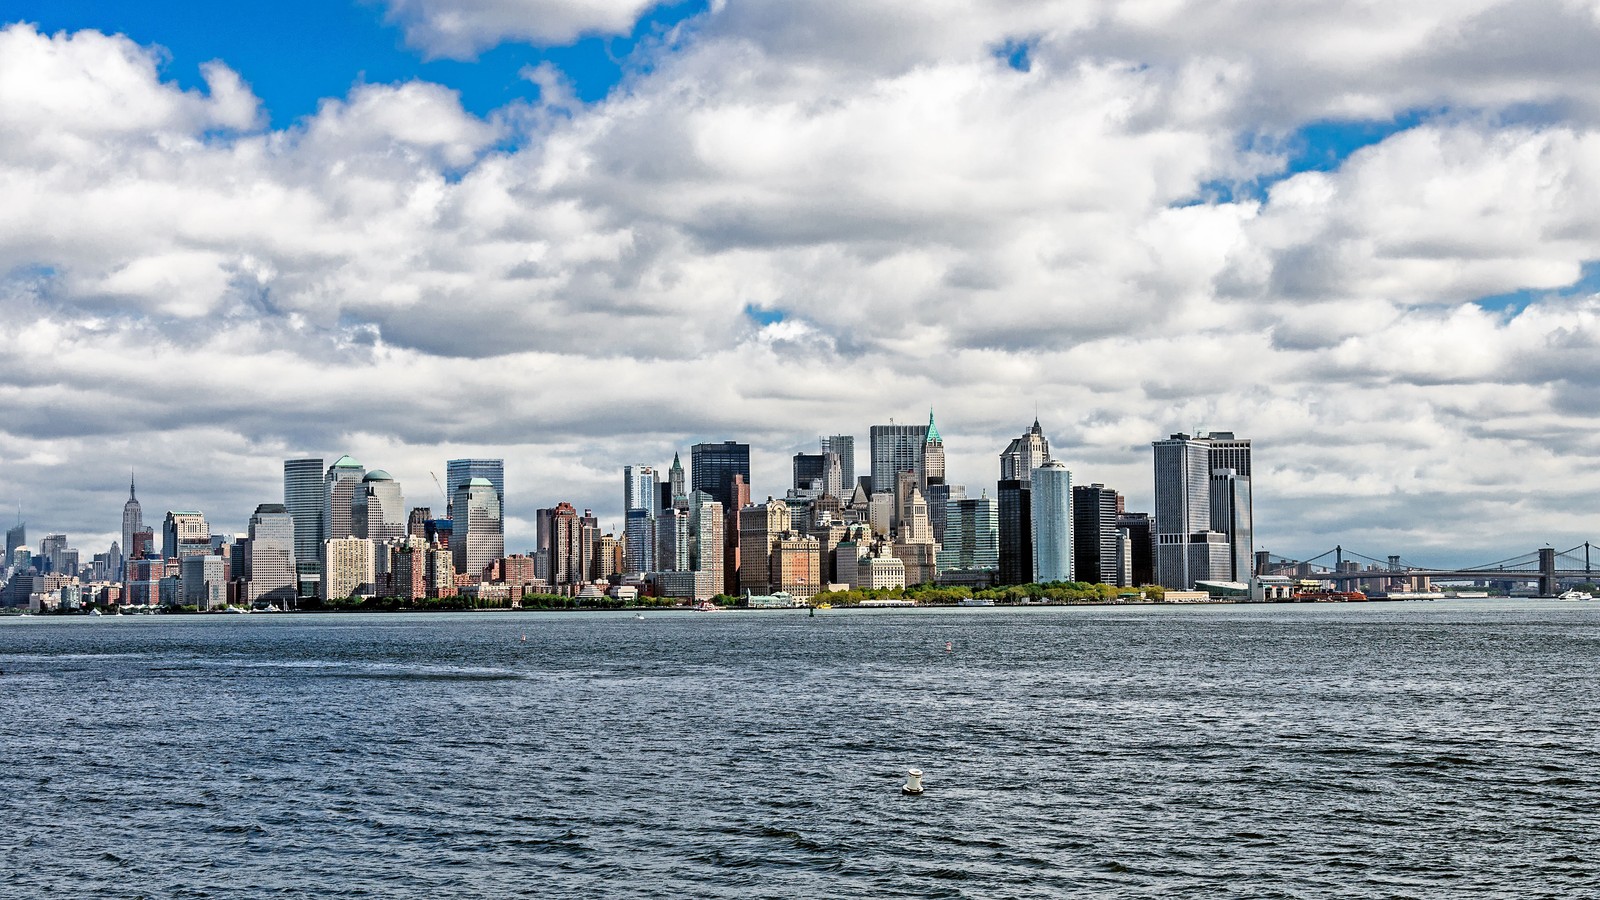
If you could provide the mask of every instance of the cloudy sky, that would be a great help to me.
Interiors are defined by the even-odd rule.
[[[457,455],[506,457],[511,549],[531,546],[533,510],[565,499],[617,522],[623,463],[661,464],[699,440],[751,442],[757,494],[783,493],[791,454],[836,431],[866,437],[869,424],[939,417],[954,482],[992,487],[999,451],[1037,415],[1078,482],[1106,482],[1149,509],[1151,441],[1175,430],[1231,430],[1255,440],[1257,547],[1295,558],[1334,546],[1437,563],[1470,563],[1600,536],[1600,2],[1596,0],[1307,0],[957,0],[308,0],[236,3],[9,0],[0,42],[0,501],[22,503],[32,539],[63,530],[87,553],[110,544],[133,467],[147,516],[198,506],[220,531],[241,530],[255,503],[280,500],[284,457],[346,453],[397,475],[412,503],[441,503],[429,474]]]

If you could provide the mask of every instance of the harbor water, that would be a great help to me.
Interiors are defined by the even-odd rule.
[[[1600,831],[1600,602],[1462,601],[1312,605],[726,612],[284,615],[0,618],[1,897],[940,897],[1175,896],[1592,897],[1600,894],[1593,842]],[[923,795],[901,794],[909,767],[923,771]]]

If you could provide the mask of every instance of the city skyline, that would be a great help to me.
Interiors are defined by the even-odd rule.
[[[1251,436],[1267,461],[1251,478],[1258,547],[1297,557],[1342,545],[1445,563],[1487,559],[1506,544],[1568,547],[1596,537],[1592,441],[1600,411],[1584,399],[1600,382],[1600,153],[1600,15],[1571,0],[1418,5],[1391,16],[1368,4],[1106,5],[976,1],[909,18],[900,4],[638,3],[418,0],[251,6],[203,17],[181,0],[128,3],[15,0],[0,23],[0,182],[13,186],[0,213],[0,372],[0,501],[23,501],[36,530],[109,546],[132,465],[147,525],[168,509],[197,508],[234,533],[272,492],[278,459],[347,454],[390,472],[418,499],[447,458],[506,458],[508,541],[527,546],[535,509],[570,500],[618,524],[614,471],[630,462],[662,467],[697,442],[748,442],[757,497],[780,493],[793,452],[816,452],[816,436],[851,432],[858,475],[870,466],[869,426],[920,423],[936,408],[951,484],[986,485],[993,448],[1038,416],[1077,483],[1105,483],[1150,507],[1143,444],[1166,434],[1224,428]]]

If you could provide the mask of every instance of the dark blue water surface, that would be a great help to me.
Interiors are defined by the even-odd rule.
[[[1594,897],[1599,890],[1600,603],[1466,602],[1357,605],[830,611],[809,619],[801,612],[492,614],[0,619],[0,840],[5,859],[0,896],[117,897],[672,897],[1439,896]],[[925,770],[927,794],[903,798],[898,789],[908,766]]]

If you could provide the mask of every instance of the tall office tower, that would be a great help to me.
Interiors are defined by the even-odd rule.
[[[966,498],[965,485],[929,484],[926,495],[930,525],[935,543],[942,543],[945,538],[947,523],[948,509],[951,503]]]
[[[657,544],[656,571],[689,571],[691,554],[690,537],[690,511],[674,506],[661,510],[656,520]]]
[[[1119,561],[1122,557],[1117,512],[1118,498],[1116,492],[1099,483],[1072,488],[1073,537],[1074,545],[1074,572],[1077,580],[1085,583],[1125,586]]]
[[[795,491],[810,491],[820,493],[824,491],[827,462],[827,453],[796,453],[793,458],[793,477],[792,486]]]
[[[662,508],[668,508],[687,509],[688,493],[685,475],[679,454],[675,452],[673,461],[668,471],[667,490],[663,498],[666,502],[662,503]],[[748,448],[746,448],[746,466],[748,463]]]
[[[209,527],[202,512],[178,510],[168,512],[164,521],[162,553],[164,558],[170,559],[193,555],[207,555],[212,551]]]
[[[1177,432],[1167,439],[1154,442],[1155,518],[1156,535],[1155,576],[1160,585],[1185,591],[1201,580],[1222,580],[1231,569],[1231,551],[1225,535],[1212,530],[1210,476],[1211,472],[1210,447],[1205,439]]]
[[[636,508],[626,511],[624,538],[625,550],[625,570],[629,573],[639,573],[656,571],[656,518],[652,509]]]
[[[937,556],[940,571],[952,570],[969,571],[994,570],[999,566],[998,504],[995,499],[986,497],[953,499],[947,510],[945,537]]]
[[[867,504],[867,520],[875,535],[888,539],[893,537],[893,523],[895,515],[895,495],[891,492],[873,493]]]
[[[1117,518],[1118,529],[1127,535],[1130,577],[1129,587],[1155,584],[1154,563],[1155,533],[1153,520],[1148,513],[1136,512],[1122,512]]]
[[[583,545],[584,524],[575,507],[565,501],[552,508],[550,520],[550,545],[549,582],[561,593],[573,593],[575,586],[587,580],[586,564],[590,551],[586,551]]]
[[[750,495],[748,477],[737,475],[732,480],[731,491],[735,505],[724,504],[725,525],[724,530],[724,579],[722,592],[732,596],[738,592],[741,557],[739,544],[741,520],[741,510],[750,504]]]
[[[41,573],[46,574],[58,573],[63,574],[76,574],[69,572],[63,573],[62,566],[62,556],[68,548],[69,543],[67,534],[49,534],[41,541],[39,555],[42,561]]]
[[[923,456],[927,442],[927,427],[919,425],[891,425],[871,425],[870,432],[871,476],[871,493],[894,492],[898,473],[908,470],[916,473],[920,484],[925,476]]]
[[[737,499],[734,478],[742,475],[744,485],[748,486],[750,482],[750,445],[728,441],[719,444],[705,443],[694,445],[691,449],[691,469],[692,489],[707,492],[728,509]]]
[[[622,573],[623,557],[619,552],[622,548],[617,537],[610,533],[600,535],[595,542],[594,556],[595,562],[595,581],[608,581],[611,576]],[[532,561],[529,559],[529,581],[533,581],[532,572]],[[720,570],[717,575],[720,581]]]
[[[373,596],[375,589],[374,543],[370,540],[354,537],[329,539],[325,544],[323,552],[327,567],[326,576],[322,583],[324,600]]]
[[[122,516],[122,535],[121,546],[126,554],[131,552],[133,533],[143,528],[142,508],[136,497],[136,493],[132,474],[130,471],[130,495],[124,506]],[[118,578],[121,578],[126,566],[127,557],[125,556],[114,561],[117,567]]]
[[[1036,417],[1028,432],[1011,442],[1000,457],[1001,469],[1000,480],[1017,480],[1027,484],[1031,477],[1031,473],[1050,459],[1048,441],[1044,436],[1039,422]]]
[[[725,538],[724,533],[725,513],[720,503],[708,493],[698,490],[690,496],[689,520],[691,548],[690,568],[696,573],[695,592],[698,598],[707,598],[723,591]]]
[[[1029,482],[1018,479],[1002,479],[997,486],[998,540],[998,583],[1003,586],[1029,583],[1034,572],[1031,508]]]
[[[460,574],[480,576],[490,563],[504,556],[504,536],[502,512],[499,504],[500,492],[487,478],[473,477],[458,487],[452,499],[452,507],[455,511],[450,544],[455,571]]]
[[[772,552],[774,543],[780,535],[791,530],[791,520],[788,506],[781,500],[770,500],[765,503],[751,504],[740,511],[740,591],[761,595],[769,594],[772,589]]]
[[[623,513],[637,509],[654,510],[658,504],[655,471],[652,466],[640,465],[628,465],[623,468],[624,492]]]
[[[494,486],[498,507],[504,517],[506,508],[506,502],[504,472],[504,460],[489,458],[470,458],[447,460],[446,495],[453,501],[457,489],[474,478],[485,478]],[[453,511],[446,512],[453,516]]]
[[[841,471],[841,491],[853,490],[856,480],[854,461],[854,437],[849,435],[836,435],[819,439],[820,448],[823,453],[832,453],[838,455]],[[838,496],[844,497],[841,492]]]
[[[1210,483],[1211,530],[1224,535],[1230,548],[1230,558],[1226,571],[1214,574],[1228,581],[1248,583],[1252,571],[1254,554],[1251,515],[1251,479],[1240,475],[1234,468],[1212,468]]]
[[[295,557],[299,582],[297,590],[302,597],[321,596],[317,584],[321,573],[322,521],[324,498],[324,461],[321,457],[284,460],[284,504],[294,522],[295,532]]]
[[[212,554],[196,554],[181,558],[180,574],[183,604],[196,607],[200,611],[220,608],[226,605],[226,581],[223,558]]]
[[[1031,517],[1035,583],[1074,581],[1072,526],[1073,522],[1071,473],[1062,462],[1051,460],[1034,470],[1030,488]]]
[[[13,558],[15,553],[19,549],[24,549],[27,545],[25,524],[19,519],[17,524],[6,531],[6,551],[4,564],[9,564]]]
[[[381,544],[405,536],[407,528],[404,500],[400,485],[389,473],[381,469],[366,473],[352,500],[352,518],[354,534]]]
[[[249,521],[245,573],[235,572],[235,576],[248,578],[248,602],[268,602],[288,608],[297,597],[296,536],[293,518],[284,504],[259,504]]]
[[[1231,558],[1227,570],[1231,575],[1228,580],[1246,583],[1253,570],[1253,502],[1251,486],[1252,470],[1251,440],[1237,438],[1234,432],[1210,432],[1205,438],[1209,446],[1209,463],[1213,477],[1212,498],[1212,531],[1224,534],[1229,545]],[[1215,483],[1218,474],[1228,470],[1233,473],[1226,486],[1220,487]],[[1225,508],[1219,508],[1219,498],[1225,501]]]
[[[415,507],[409,511],[407,519],[407,535],[419,541],[425,541],[427,536],[427,523],[433,516],[430,507]]]
[[[928,506],[919,486],[915,472],[903,472],[898,475],[894,534],[897,541],[905,543],[933,543],[933,537],[928,515]]]
[[[823,495],[842,500],[845,495],[845,487],[847,483],[844,478],[841,459],[837,453],[829,451],[822,454],[824,458],[823,473]]]
[[[353,509],[356,493],[362,488],[365,471],[364,466],[346,454],[329,467],[324,479],[323,512],[322,519],[323,541],[355,536]]]
[[[924,465],[923,470],[925,486],[945,483],[945,456],[943,443],[934,421],[933,411],[930,409],[923,453]]]

